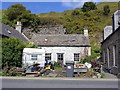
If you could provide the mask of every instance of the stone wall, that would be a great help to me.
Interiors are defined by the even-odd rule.
[[[104,67],[109,68],[109,69],[113,67],[113,46],[116,46],[116,50],[115,54],[116,52],[115,57],[115,67],[116,65],[119,69],[118,69],[120,73],[120,27],[118,29],[109,36],[108,35],[107,39],[105,39],[102,43],[102,60],[104,63]],[[109,49],[109,62],[108,59],[108,54],[107,49]]]

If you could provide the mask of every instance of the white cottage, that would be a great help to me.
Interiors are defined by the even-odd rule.
[[[38,45],[39,49],[29,49],[31,48],[27,49],[28,48],[24,49],[23,53],[28,55],[23,61],[29,62],[31,63],[36,62],[40,62],[44,63],[46,61],[44,60],[49,60],[57,62],[58,61],[64,62],[62,63],[65,64],[67,60],[68,61],[75,61],[75,63],[80,61],[80,59],[85,57],[86,56],[90,56],[91,54],[91,49],[90,42],[88,34],[88,30],[86,28],[84,31],[84,35],[82,34],[43,34],[45,35],[38,34],[33,35],[32,39],[31,40],[34,44]]]

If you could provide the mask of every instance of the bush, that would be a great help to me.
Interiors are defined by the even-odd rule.
[[[19,73],[16,72],[17,67],[13,67],[7,70],[2,70],[2,76],[23,76],[23,74]]]
[[[11,76],[16,76],[15,69],[17,68],[14,67],[10,69],[8,73],[10,77]]]
[[[91,63],[91,61],[97,58],[97,55],[95,54],[90,55],[92,56],[87,56],[83,59],[81,59],[79,63],[85,64],[84,63],[86,62]]]
[[[35,47],[37,46],[27,43],[26,43],[20,40],[13,38],[3,38],[2,41],[2,68],[3,68],[6,66],[6,62],[9,68],[16,66],[14,67],[21,67],[22,65],[22,53],[24,48],[27,47]]]
[[[86,63],[85,62],[84,58],[83,60],[82,58],[79,63],[82,64]]]
[[[89,62],[90,63],[92,59],[96,58],[95,57],[91,55],[92,56],[87,56],[84,60],[84,62]]]
[[[97,9],[96,4],[92,2],[85,2],[82,8],[82,11],[85,12],[92,10],[93,10]]]
[[[54,67],[59,67],[59,63],[58,62],[54,62]]]
[[[8,73],[7,72],[3,70],[2,72],[2,76],[8,76]]]
[[[62,67],[62,63],[60,62],[54,62],[54,69],[57,70],[61,68]]]
[[[72,13],[72,15],[79,15],[80,13],[80,11],[78,10],[74,10]]]
[[[103,13],[104,15],[108,15],[110,12],[110,10],[109,5],[105,5],[103,9]]]
[[[87,17],[90,17],[90,15],[87,11],[84,15]]]

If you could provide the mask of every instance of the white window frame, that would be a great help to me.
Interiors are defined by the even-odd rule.
[[[57,53],[57,60],[59,61],[63,61],[64,59],[64,53]],[[60,57],[59,58],[59,56],[60,56]],[[62,59],[59,59],[60,58]]]
[[[45,53],[45,61],[48,57],[50,61],[51,59],[51,53]]]

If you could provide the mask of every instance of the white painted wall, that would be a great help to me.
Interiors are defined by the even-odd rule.
[[[64,53],[63,58],[64,58],[63,62],[65,65],[66,61],[74,61],[74,53],[80,53],[80,57],[83,56],[84,56],[84,49],[85,47],[45,47],[41,47],[41,49],[35,48],[37,49],[33,48],[25,48],[23,51],[23,64],[26,64],[31,65],[35,62],[36,63],[40,63],[42,67],[43,65],[44,67],[45,59],[45,53],[51,53],[51,61],[56,61],[57,63],[57,53]],[[33,60],[31,60],[31,55],[34,54],[38,54],[38,60],[37,61]],[[87,49],[88,51],[88,55],[91,55],[91,47],[86,47]]]
[[[56,61],[57,63],[57,53],[64,53],[64,60],[63,62],[65,65],[66,61],[74,61],[74,53],[80,53],[80,57],[84,55],[84,47],[42,47],[43,50],[45,50],[45,53],[51,53],[51,61]],[[88,55],[91,55],[91,47],[87,47],[88,51]]]

